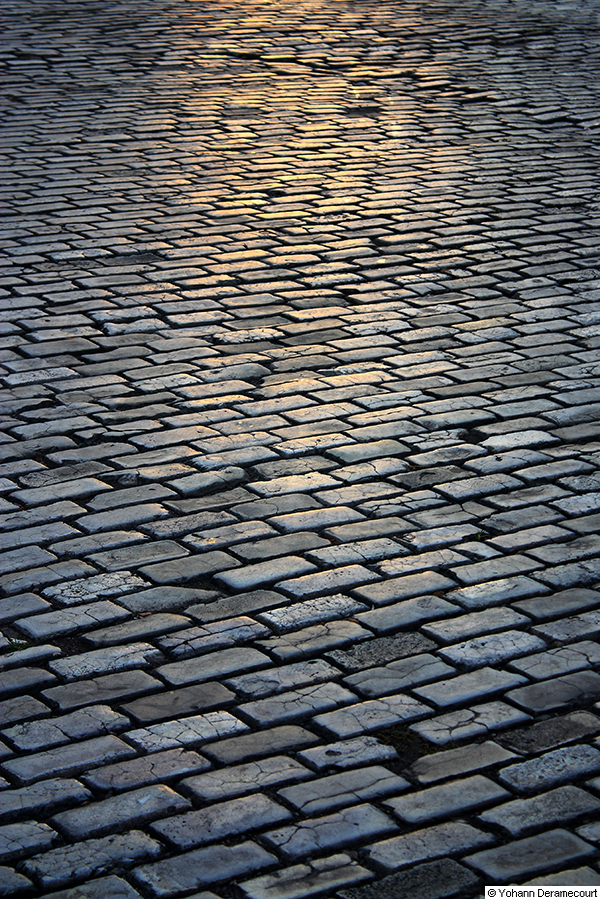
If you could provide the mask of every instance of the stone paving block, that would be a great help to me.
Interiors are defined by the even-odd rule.
[[[355,592],[358,597],[378,605],[384,605],[395,600],[404,599],[431,594],[455,588],[456,584],[446,577],[434,571],[425,571],[420,573],[384,580],[372,585],[356,588]]]
[[[390,663],[384,667],[367,669],[344,678],[345,683],[365,697],[377,697],[416,685],[454,674],[455,670],[430,654],[424,653],[402,660]]]
[[[136,882],[152,896],[161,899],[186,891],[221,882],[230,882],[234,878],[250,874],[270,866],[276,861],[276,857],[251,840],[231,846],[217,845],[181,854],[173,858],[140,866],[133,875]],[[198,899],[205,897],[204,892]],[[206,894],[207,899],[213,894]]]
[[[573,786],[565,786],[528,799],[517,799],[503,804],[480,814],[480,820],[484,823],[502,827],[512,835],[520,835],[536,830],[540,827],[556,824],[562,824],[585,815],[597,814],[600,807],[600,801],[585,791]]]
[[[371,845],[368,849],[368,858],[386,870],[396,870],[423,861],[465,852],[469,850],[494,843],[494,836],[462,822],[449,822],[393,837]]]
[[[259,613],[257,617],[280,633],[316,623],[337,618],[345,618],[365,609],[364,605],[352,599],[341,594],[328,597],[321,597],[266,612]]]
[[[43,855],[27,860],[24,868],[28,874],[38,880],[44,888],[55,888],[71,882],[87,879],[117,866],[128,868],[136,864],[158,856],[161,850],[158,843],[140,831],[132,830],[125,834],[80,842],[74,845],[53,849]],[[114,896],[111,886],[107,884],[108,892],[100,895]],[[83,891],[88,888],[87,884],[79,888]],[[92,882],[91,889],[100,881]]]
[[[49,848],[57,839],[57,834],[48,824],[25,821],[21,823],[7,824],[0,827],[0,861],[15,860]]]
[[[255,792],[261,789],[290,781],[301,781],[314,776],[308,769],[293,759],[283,756],[275,756],[270,758],[205,773],[187,778],[184,782],[185,787],[196,797],[205,802],[217,801],[236,796]]]
[[[465,895],[465,891],[473,890],[478,884],[479,880],[476,874],[451,859],[446,859],[439,861],[426,863],[396,874],[389,875],[373,883],[358,887],[352,887],[339,891],[340,899],[444,899],[458,895]]]
[[[7,819],[24,816],[49,811],[54,807],[66,804],[78,804],[88,801],[93,797],[90,791],[77,781],[70,778],[42,781],[36,784],[19,789],[5,789],[0,794],[0,818]]]
[[[592,641],[581,641],[581,642],[529,656],[510,663],[516,670],[536,680],[549,678],[558,675],[562,675],[577,670],[590,667],[600,661],[600,644]]]
[[[600,675],[590,671],[581,671],[561,677],[516,689],[507,694],[508,699],[527,711],[538,713],[557,709],[577,702],[581,703],[595,700],[600,694]]]
[[[170,636],[159,637],[157,641],[161,649],[175,659],[197,655],[251,641],[257,638],[270,636],[271,632],[267,627],[246,616],[227,619],[222,622],[213,622],[202,626],[190,627]]]
[[[152,830],[169,843],[181,849],[187,849],[236,835],[277,824],[289,820],[291,814],[288,810],[261,793],[252,794],[211,805],[206,808],[171,817],[164,821],[159,821],[152,826]]]
[[[440,650],[440,655],[447,661],[454,664],[460,664],[467,668],[476,668],[488,665],[497,665],[503,662],[530,652],[543,651],[546,647],[545,642],[540,638],[526,632],[514,630],[507,630],[497,634],[487,635],[447,646]]]
[[[110,735],[95,738],[42,752],[13,759],[3,762],[3,767],[22,784],[28,784],[50,776],[65,776],[85,770],[103,761],[116,761],[120,759],[131,758],[135,753],[129,746],[117,737]]]
[[[186,611],[191,617],[202,622],[221,620],[265,609],[270,609],[286,602],[286,597],[274,591],[261,589],[233,596],[220,596],[217,601],[211,602],[219,595],[215,592],[211,594],[207,591],[197,591],[197,599],[205,599],[201,603],[187,606]],[[186,588],[170,588],[163,592],[168,596],[174,589],[182,590]]]
[[[341,621],[333,621],[327,624],[320,624],[290,632],[285,635],[273,637],[265,641],[259,641],[262,648],[271,653],[281,662],[291,661],[297,659],[305,658],[327,650],[342,647],[354,641],[368,639],[369,631],[362,627],[354,620]]]
[[[230,704],[235,698],[235,694],[221,684],[214,682],[208,682],[194,685],[177,690],[163,691],[149,695],[125,704],[121,706],[122,710],[137,721],[141,723],[153,722],[178,716],[184,716],[193,712],[207,711],[217,707]]]
[[[248,734],[219,741],[206,747],[204,751],[208,757],[222,764],[234,764],[253,759],[263,758],[282,751],[297,751],[318,742],[318,738],[310,731],[296,725],[283,725],[267,730]]]
[[[309,819],[265,833],[264,840],[270,846],[277,849],[288,858],[293,859],[320,850],[334,849],[341,845],[348,845],[394,832],[397,828],[390,818],[370,805],[364,804],[318,818]]]
[[[221,738],[236,733],[247,731],[247,726],[228,712],[224,711],[219,711],[179,719],[150,725],[146,727],[130,731],[128,737],[134,745],[147,752],[154,752],[178,746],[191,745]]]
[[[0,866],[0,880],[5,896],[27,896],[33,893],[35,888],[32,882],[23,875],[6,866]]]
[[[190,803],[168,787],[161,785],[152,785],[74,809],[68,810],[55,815],[52,820],[55,826],[69,837],[76,839],[88,836],[95,836],[133,825],[147,822],[163,815],[185,810],[190,807]]]
[[[530,760],[515,764],[501,770],[499,777],[501,782],[517,793],[535,792],[541,789],[568,782],[596,773],[600,767],[600,751],[588,745],[582,745],[558,749]]]
[[[343,770],[364,764],[392,762],[398,758],[395,748],[380,742],[376,737],[365,736],[344,740],[300,751],[297,756],[319,772],[327,770]]]
[[[351,805],[357,800],[376,800],[409,789],[410,785],[406,780],[393,774],[381,766],[371,766],[322,778],[306,783],[296,784],[278,791],[278,795],[299,811],[310,815]]]
[[[122,620],[128,616],[128,612],[109,600],[101,600],[97,602],[87,603],[74,607],[55,611],[50,611],[23,619],[19,619],[15,626],[26,635],[35,639],[44,639],[74,632],[80,628],[92,627],[109,622]]]
[[[496,701],[447,713],[431,719],[412,725],[412,730],[427,740],[435,744],[441,745],[491,733],[525,721],[531,718],[527,714],[501,701]]]
[[[49,707],[33,697],[29,696],[22,696],[0,702],[0,724],[4,727],[15,722],[27,720],[49,713]]]
[[[600,718],[588,712],[577,711],[563,716],[558,716],[527,727],[518,729],[502,736],[501,740],[503,744],[519,753],[529,754],[550,749],[565,743],[573,742],[583,737],[597,733],[600,729]]]
[[[298,899],[324,893],[352,883],[359,883],[371,878],[371,873],[346,854],[338,854],[325,859],[319,859],[306,864],[296,865],[273,874],[268,874],[240,884],[240,890],[250,899]]]
[[[219,551],[215,551],[195,556],[189,556],[177,560],[159,563],[142,567],[139,572],[156,584],[174,584],[183,583],[199,577],[239,566],[239,562],[226,553]],[[140,586],[145,585],[140,581]]]
[[[157,673],[166,680],[169,685],[174,686],[209,681],[224,675],[246,672],[265,667],[270,664],[270,658],[254,648],[241,647],[228,649],[179,662],[170,663],[157,669]]]
[[[545,620],[557,617],[561,615],[580,611],[587,608],[592,608],[600,603],[600,593],[586,588],[574,588],[554,593],[549,596],[522,600],[514,603],[515,607],[536,620]]]
[[[194,588],[189,588],[170,586],[168,587],[156,587],[125,596],[120,598],[120,604],[131,612],[143,615],[152,612],[163,612],[169,609],[183,609],[187,611],[190,604],[200,602],[207,602],[215,598],[217,592]]]
[[[56,678],[52,673],[48,672],[41,668],[27,667],[23,667],[16,669],[11,669],[0,672],[0,696],[5,697],[17,695],[24,693],[31,689],[42,688],[50,685],[56,682]]]
[[[245,703],[238,706],[237,710],[243,718],[258,726],[271,725],[301,719],[311,714],[322,713],[334,708],[354,702],[356,695],[337,684],[312,685],[284,692],[276,696]]]
[[[474,671],[428,685],[416,688],[414,692],[420,697],[431,702],[440,707],[470,702],[474,699],[496,693],[505,691],[516,685],[526,683],[525,678],[519,675],[494,669],[486,666]],[[525,686],[521,689],[530,689]]]
[[[319,715],[314,720],[316,724],[327,729],[331,733],[340,738],[353,736],[402,722],[414,720],[426,716],[431,709],[416,700],[403,694],[398,694],[381,699],[368,701],[348,706],[339,710]]]
[[[97,768],[82,776],[85,783],[97,790],[117,792],[160,782],[168,782],[192,773],[206,770],[210,765],[207,761],[195,752],[177,748]]]
[[[25,750],[45,749],[74,740],[103,735],[109,732],[116,733],[128,727],[129,720],[106,706],[94,706],[52,719],[45,718],[41,720],[23,723],[4,730],[2,735],[10,740],[13,745]]]
[[[465,861],[489,879],[503,883],[552,868],[557,868],[565,864],[595,855],[594,847],[563,829],[555,829],[502,846],[482,851],[466,857]]]
[[[551,592],[548,587],[528,577],[518,575],[513,578],[502,578],[469,586],[450,591],[446,596],[449,601],[457,603],[465,609],[470,610],[486,608],[526,597],[542,595]]]
[[[410,772],[422,785],[443,780],[452,776],[486,768],[517,757],[517,756],[491,740],[480,744],[435,753],[423,756],[411,765]]]
[[[482,612],[476,612],[451,618],[424,624],[421,630],[445,644],[451,644],[457,639],[506,630],[516,626],[530,624],[530,619],[509,608],[499,607],[492,607]]]
[[[143,671],[135,670],[124,672],[119,672],[73,683],[52,687],[44,693],[44,698],[62,709],[76,709],[84,706],[101,704],[118,699],[128,699],[158,690],[162,687],[162,683]]]
[[[126,646],[112,647],[107,647],[72,656],[67,659],[59,659],[49,663],[53,671],[67,681],[74,680],[92,675],[101,674],[148,666],[163,661],[165,656],[149,643],[131,643]]]
[[[449,615],[458,610],[458,607],[447,601],[436,596],[429,596],[425,595],[412,599],[357,614],[357,620],[379,634],[383,634],[395,631],[403,627],[411,626],[436,618],[441,615]]]
[[[594,636],[600,629],[600,610],[592,610],[576,616],[563,618],[559,621],[550,622],[536,625],[535,630],[545,637],[559,643],[567,643],[582,636]]]
[[[91,631],[86,634],[86,641],[97,647],[122,644],[144,638],[148,639],[188,627],[191,622],[186,616],[169,613],[157,613],[149,614],[142,619],[135,619],[123,624]]]
[[[383,806],[391,809],[398,818],[409,824],[422,824],[429,819],[446,818],[465,813],[486,805],[494,805],[499,802],[510,798],[510,793],[484,776],[476,774],[470,777],[459,779],[386,801]]]

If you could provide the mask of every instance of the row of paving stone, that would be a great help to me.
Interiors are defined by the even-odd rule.
[[[436,899],[479,896],[484,884],[600,884],[600,249],[598,185],[598,39],[596,6],[584,3],[428,3],[246,3],[115,2],[104,5],[8,2],[8,39],[0,57],[7,83],[3,263],[0,279],[0,535],[0,895],[87,899],[305,899]]]

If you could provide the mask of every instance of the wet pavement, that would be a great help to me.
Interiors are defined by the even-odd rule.
[[[7,38],[2,49],[4,249],[0,286],[0,488],[0,895],[84,899],[305,899],[435,899],[482,896],[484,884],[600,885],[600,214],[598,158],[600,147],[600,4],[579,2],[295,2],[9,2],[4,7]]]

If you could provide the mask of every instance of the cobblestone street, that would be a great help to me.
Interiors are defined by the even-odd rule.
[[[541,0],[297,0],[61,0],[4,0],[3,78],[3,256],[0,289],[0,896],[63,899],[476,899],[488,884],[600,885],[600,0]]]

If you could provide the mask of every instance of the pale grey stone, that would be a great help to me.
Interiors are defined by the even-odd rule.
[[[310,815],[347,806],[358,800],[375,800],[410,789],[410,784],[404,779],[379,766],[370,766],[291,786],[278,791],[279,796],[292,805],[299,811]]]
[[[321,851],[349,845],[394,832],[397,828],[393,821],[381,812],[369,805],[359,805],[319,818],[310,819],[265,833],[264,839],[271,847],[276,848],[289,858],[295,858]]]
[[[447,856],[451,853],[461,852],[494,843],[494,837],[462,822],[435,825],[431,827],[398,836],[376,843],[369,848],[368,855],[372,861],[388,870],[395,870],[424,860]]]
[[[383,804],[390,808],[402,820],[410,824],[420,824],[430,819],[443,818],[467,813],[479,807],[497,803],[503,799],[510,799],[510,794],[491,780],[481,775],[477,775],[452,781],[387,801]]]
[[[257,761],[208,772],[187,778],[184,783],[193,795],[206,802],[216,801],[257,791],[266,787],[290,781],[304,780],[313,776],[309,770],[294,760],[283,756],[273,756],[273,757]]]
[[[147,752],[154,752],[204,741],[216,739],[247,731],[248,727],[228,712],[209,712],[204,715],[193,716],[172,721],[168,721],[128,732],[128,739],[141,749]]]

